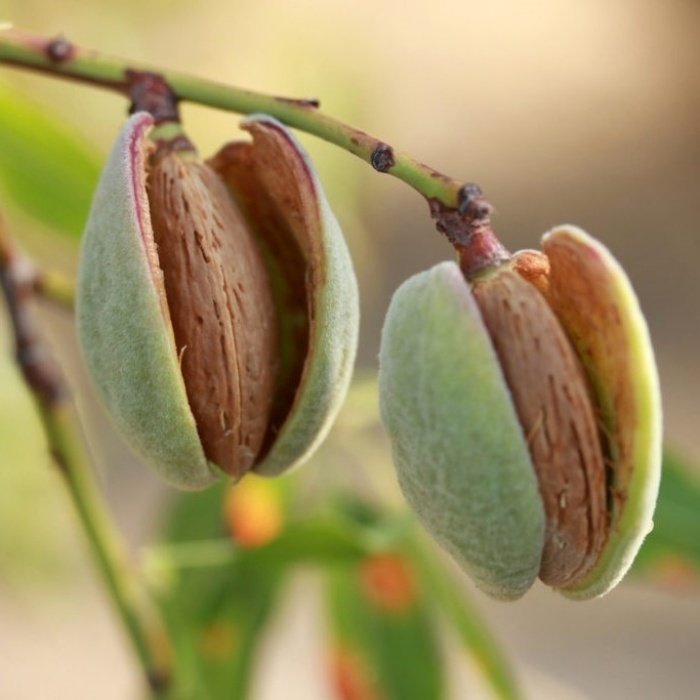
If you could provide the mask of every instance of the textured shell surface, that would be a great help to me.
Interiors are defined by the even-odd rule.
[[[289,413],[269,451],[255,468],[256,473],[273,477],[299,464],[307,458],[325,437],[342,404],[351,380],[358,340],[359,316],[359,295],[353,265],[344,237],[306,152],[291,133],[280,122],[266,115],[253,115],[242,122],[242,127],[252,133],[257,173],[268,195],[289,210],[287,217],[291,228],[299,238],[310,242],[314,249],[307,254],[317,257],[310,272],[312,292],[309,304],[311,336],[299,386]],[[280,179],[281,172],[286,174],[284,184]],[[288,191],[292,182],[293,192]]]
[[[607,536],[606,473],[595,408],[583,367],[555,314],[540,291],[521,276],[511,263],[504,263],[471,281],[471,289],[492,342],[517,412],[535,468],[546,517],[545,541],[539,576],[542,581],[553,587],[562,587],[582,578],[597,561]]]
[[[380,356],[380,401],[382,418],[390,437],[400,485],[406,497],[428,530],[465,568],[484,591],[500,599],[516,599],[531,586],[539,571],[544,539],[544,513],[534,469],[517,415],[491,342],[469,287],[456,263],[447,261],[411,278],[397,290],[390,305],[383,332]]]

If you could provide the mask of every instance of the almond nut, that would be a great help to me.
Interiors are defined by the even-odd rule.
[[[138,112],[129,119],[118,139],[98,185],[83,241],[77,300],[78,335],[85,362],[110,414],[135,449],[171,482],[185,488],[201,488],[225,473],[237,480],[249,470],[275,475],[301,462],[316,447],[331,424],[349,384],[357,342],[358,300],[356,281],[343,237],[305,153],[289,132],[275,119],[261,115],[248,118],[243,125],[254,137],[251,143],[229,144],[207,164],[199,163],[192,151],[153,145],[148,137],[154,122],[148,114]]]
[[[380,354],[380,397],[383,421],[390,435],[399,481],[408,500],[430,532],[450,551],[483,589],[498,598],[514,599],[526,592],[536,576],[572,598],[583,599],[605,594],[623,577],[651,526],[660,473],[660,403],[657,373],[646,325],[627,277],[606,248],[579,229],[562,226],[543,237],[543,253],[525,250],[486,268],[472,270],[468,281],[456,263],[443,263],[408,280],[394,295],[387,315]]]

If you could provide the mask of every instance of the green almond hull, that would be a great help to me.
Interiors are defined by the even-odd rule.
[[[218,478],[205,458],[188,402],[169,321],[164,318],[147,251],[151,229],[145,185],[144,148],[153,119],[140,112],[129,119],[116,142],[98,185],[83,238],[76,309],[79,344],[89,372],[109,413],[132,447],[169,482],[178,487],[188,489],[202,488]]]
[[[499,599],[512,600],[527,592],[538,573],[544,537],[544,514],[537,482],[526,444],[498,362],[464,277],[456,264],[447,261],[411,278],[396,291],[389,308],[382,336],[380,356],[380,398],[382,419],[390,436],[398,478],[404,494],[429,532],[448,550],[484,591]]]
[[[611,524],[607,542],[596,565],[581,581],[560,591],[569,598],[583,600],[601,596],[610,591],[628,571],[647,534],[651,531],[661,475],[662,423],[659,381],[648,329],[635,294],[625,273],[606,247],[576,226],[561,226],[543,237],[543,250],[550,260],[550,278],[557,291],[551,302],[559,319],[580,355],[590,379],[598,403],[605,432],[611,441],[611,482],[612,496]]]
[[[127,123],[114,148],[97,189],[83,242],[77,311],[79,341],[89,371],[113,419],[135,450],[171,483],[182,488],[203,488],[223,474],[206,460],[187,399],[167,310],[162,303],[163,286],[152,234],[145,183],[145,143],[153,120],[146,114],[136,114]],[[321,275],[313,301],[314,329],[300,387],[289,415],[263,461],[254,468],[262,475],[276,475],[302,462],[321,443],[339,409],[350,382],[357,345],[359,306],[357,284],[346,243],[305,152],[287,129],[270,117],[255,115],[244,122],[257,140],[278,146],[278,159],[270,164],[270,187],[279,187],[279,173],[297,172],[299,186],[314,238],[321,242]]]

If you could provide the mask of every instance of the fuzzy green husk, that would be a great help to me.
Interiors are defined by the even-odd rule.
[[[382,418],[390,436],[398,476],[403,492],[425,526],[474,579],[478,586],[494,597],[508,600],[518,598],[531,586],[538,573],[544,537],[544,511],[528,449],[494,350],[464,277],[456,264],[447,261],[409,279],[396,291],[387,314],[380,353],[380,397]]]
[[[167,480],[180,488],[203,488],[218,477],[205,458],[188,402],[169,319],[164,318],[153,276],[145,251],[145,237],[152,236],[145,184],[144,150],[152,119],[143,112],[130,117],[119,136],[98,185],[83,238],[76,310],[79,343],[89,372],[112,418],[135,450]]]

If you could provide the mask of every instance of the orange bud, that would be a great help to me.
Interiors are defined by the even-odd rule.
[[[364,659],[350,648],[338,647],[332,653],[330,663],[331,681],[334,694],[339,700],[381,700],[381,696],[371,675],[370,670]]]
[[[279,494],[272,482],[250,476],[229,490],[224,503],[224,514],[231,534],[236,543],[243,547],[258,547],[268,543],[277,537],[283,526],[283,512]]]
[[[362,563],[361,573],[362,583],[365,594],[374,604],[384,612],[397,613],[403,613],[412,605],[417,596],[417,586],[412,572],[403,556],[393,553],[374,555]]]

